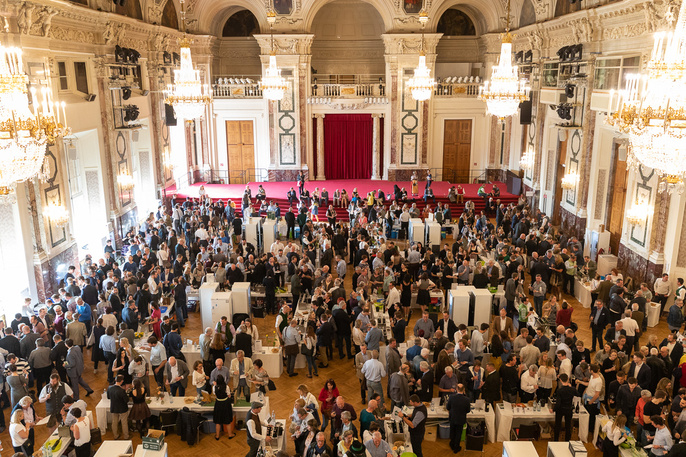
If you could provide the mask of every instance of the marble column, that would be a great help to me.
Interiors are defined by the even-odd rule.
[[[380,148],[381,144],[380,131],[380,124],[381,114],[372,114],[373,125],[372,150],[372,172],[371,179],[376,180],[380,180],[380,175],[379,171],[380,167]]]
[[[317,124],[317,165],[316,180],[325,180],[325,156],[324,133],[324,125],[323,121],[325,116],[324,114],[316,114]]]

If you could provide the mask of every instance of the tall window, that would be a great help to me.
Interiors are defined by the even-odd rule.
[[[89,93],[87,73],[86,64],[85,62],[74,62],[74,70],[76,85],[76,89],[80,92],[87,94]]]

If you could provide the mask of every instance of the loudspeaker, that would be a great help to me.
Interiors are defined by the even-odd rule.
[[[132,130],[132,142],[134,142],[134,143],[139,141],[139,132],[138,130],[134,130],[133,132]]]
[[[618,160],[622,161],[626,161],[627,157],[627,146],[623,144],[618,147]]]
[[[522,102],[521,102],[519,106],[520,110],[520,114],[519,118],[520,122],[520,125],[530,125],[532,122],[532,100],[527,100]]]
[[[85,98],[87,100],[85,101],[91,102],[95,100],[96,98],[96,94],[87,94]]]
[[[165,122],[166,126],[176,126],[177,124],[177,120],[174,111],[173,106],[168,104],[165,104]]]

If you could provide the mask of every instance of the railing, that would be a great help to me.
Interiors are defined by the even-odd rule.
[[[262,98],[262,92],[258,82],[261,76],[252,75],[248,76],[224,76],[216,77],[213,86],[213,96],[216,98]]]
[[[383,75],[324,75],[316,74],[312,76],[311,89],[311,96],[318,97],[353,98],[360,97],[385,97],[386,89]]]
[[[438,82],[434,90],[434,95],[438,97],[478,97],[480,84],[478,78],[471,78],[470,76],[471,81],[463,81],[460,77],[461,82],[446,82],[445,80]],[[469,80],[465,76],[464,80]],[[453,78],[445,78],[451,80]]]

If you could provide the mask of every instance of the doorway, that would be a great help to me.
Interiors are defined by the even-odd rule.
[[[227,143],[228,167],[228,184],[247,184],[255,173],[254,125],[252,120],[226,121]]]
[[[444,120],[444,127],[443,166],[443,174],[442,179],[457,183],[470,183],[470,171],[472,128],[472,120]]]
[[[610,234],[610,252],[617,255],[622,234],[627,190],[627,173],[626,156],[620,157],[619,149],[620,145],[616,141],[613,145],[610,174],[611,178],[607,204],[606,219],[606,226]]]
[[[562,196],[564,191],[561,185],[561,181],[565,173],[566,164],[567,144],[568,142],[567,135],[565,135],[565,139],[562,141],[558,139],[558,149],[557,153],[558,157],[554,181],[555,187],[553,213],[553,221],[554,225],[560,225],[560,212]],[[564,131],[565,134],[568,133]]]

